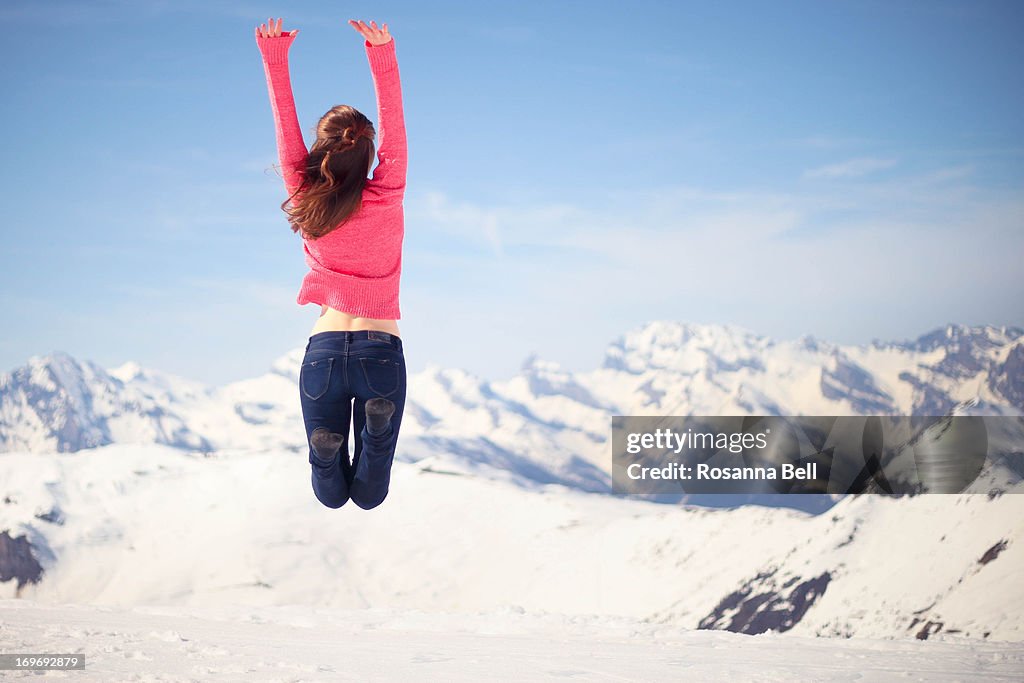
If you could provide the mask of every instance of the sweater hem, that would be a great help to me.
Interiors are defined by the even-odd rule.
[[[378,320],[401,320],[400,308],[379,309],[363,308],[345,301],[343,298],[337,298],[322,292],[318,292],[314,290],[302,290],[296,300],[299,306],[311,304],[325,305],[333,309],[353,316]]]
[[[367,278],[333,272],[323,273],[312,269],[305,277],[296,299],[299,306],[311,303],[323,305],[354,316],[385,320],[400,320],[400,309],[397,295],[400,276],[400,271],[381,278]]]

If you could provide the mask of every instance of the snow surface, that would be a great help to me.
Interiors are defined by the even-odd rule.
[[[72,605],[56,606],[0,599],[0,635],[6,652],[85,653],[85,670],[47,673],[48,678],[101,682],[312,681],[597,681],[793,682],[1018,681],[1024,676],[1024,651],[1015,644],[968,641],[958,642],[817,639],[769,633],[753,636],[717,631],[694,631],[610,618],[584,619],[553,615],[529,615],[516,611],[469,614],[444,614],[383,609],[339,610],[316,607],[152,607],[118,608]],[[35,673],[6,671],[5,679],[30,678]]]
[[[29,536],[44,566],[43,580],[16,592],[13,580],[0,585],[0,641],[4,652],[85,652],[88,671],[49,673],[103,681],[306,680],[760,680],[1020,680],[1024,673],[1024,584],[1024,496],[845,497],[824,515],[753,506],[724,510],[664,505],[554,485],[524,485],[459,470],[459,459],[396,464],[390,497],[376,510],[323,508],[312,495],[306,457],[287,452],[202,454],[156,445],[114,445],[67,454],[12,453],[0,456],[0,528]],[[833,573],[828,589],[789,632],[754,636],[695,628],[736,587],[774,569],[755,590],[779,589],[793,579]],[[927,640],[916,640],[916,615],[946,625]],[[1008,544],[997,558],[982,565],[978,559],[1000,539]],[[61,522],[42,522],[38,515],[57,509]]]

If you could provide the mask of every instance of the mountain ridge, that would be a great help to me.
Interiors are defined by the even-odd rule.
[[[900,342],[841,345],[804,335],[794,340],[777,340],[736,325],[652,321],[626,332],[608,344],[600,366],[584,371],[568,371],[556,363],[529,354],[514,377],[491,381],[467,371],[433,364],[411,375],[400,457],[412,460],[430,456],[432,445],[455,457],[484,466],[508,467],[533,480],[601,490],[609,483],[607,458],[610,415],[941,415],[969,406],[974,413],[1021,415],[1024,405],[1024,330],[1014,327],[948,325]],[[0,451],[69,452],[114,443],[156,443],[205,452],[225,450],[284,450],[301,453],[305,448],[296,384],[303,353],[301,346],[277,357],[263,375],[217,387],[142,367],[131,361],[109,370],[60,352],[31,358],[26,366],[0,376]]]

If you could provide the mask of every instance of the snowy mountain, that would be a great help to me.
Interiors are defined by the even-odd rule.
[[[0,596],[44,603],[68,602],[101,606],[163,605],[177,607],[304,605],[324,611],[382,609],[428,613],[561,615],[560,619],[629,619],[642,628],[718,629],[748,634],[783,632],[799,636],[1011,641],[1024,641],[1024,495],[846,496],[825,514],[812,515],[788,509],[747,506],[729,510],[670,505],[581,491],[555,484],[502,481],[461,471],[457,456],[396,464],[389,499],[374,511],[323,508],[312,495],[306,459],[279,452],[196,455],[162,445],[114,445],[67,454],[7,453],[0,462]]]
[[[462,370],[432,366],[411,376],[399,458],[415,462],[439,453],[454,454],[469,468],[495,469],[542,483],[561,483],[595,491],[608,489],[610,415],[899,415],[939,415],[969,406],[973,414],[1023,414],[1024,406],[1024,329],[950,325],[905,342],[874,342],[864,346],[840,346],[806,336],[794,341],[777,341],[734,326],[652,322],[610,343],[600,368],[574,373],[535,357],[527,358],[518,374],[506,380],[485,380]],[[286,353],[262,376],[216,388],[127,364],[109,371],[60,353],[30,359],[28,365],[0,377],[0,451],[65,452],[115,443],[156,443],[205,452],[285,450],[299,452],[305,449],[296,387],[302,348]]]
[[[490,382],[461,370],[432,366],[409,377],[409,398],[390,499],[374,512],[324,509],[312,495],[296,389],[302,349],[284,355],[262,376],[216,388],[127,364],[109,371],[60,353],[35,358],[0,381],[0,598],[126,606],[313,605],[332,610],[380,609],[561,615],[560,619],[625,619],[641,628],[721,629],[735,632],[956,641],[963,638],[1018,641],[1024,638],[1024,496],[1001,493],[897,497],[847,496],[807,511],[755,505],[722,510],[589,493],[606,490],[611,414],[883,414],[959,410],[1016,415],[1021,413],[1021,329],[952,326],[907,342],[844,347],[809,338],[778,342],[734,327],[659,322],[632,331],[610,345],[600,368],[576,373],[531,356],[513,378]]]
[[[1019,372],[1024,351],[1024,329],[987,326],[973,328],[952,324],[908,342],[874,342],[864,346],[843,346],[805,336],[795,341],[777,341],[731,325],[690,325],[656,322],[625,335],[608,349],[602,369],[589,374],[583,385],[600,389],[625,373],[639,380],[623,387],[642,400],[620,408],[646,408],[659,414],[870,415],[943,415],[960,403],[974,399],[1013,409],[1015,415],[1024,411],[1019,395],[1024,387],[1024,375]]]
[[[67,452],[118,442],[161,443],[183,448],[208,448],[208,442],[186,425],[178,409],[186,403],[193,402],[209,395],[211,391],[195,383],[144,370],[132,362],[111,373],[88,361],[79,361],[62,351],[44,357],[32,356],[26,366],[0,376],[0,450],[26,449],[35,452]]]

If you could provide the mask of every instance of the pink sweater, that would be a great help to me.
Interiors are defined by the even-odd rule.
[[[297,299],[297,304],[317,303],[357,316],[387,320],[400,318],[399,291],[404,231],[403,201],[406,182],[407,150],[399,72],[393,40],[377,47],[364,40],[375,89],[378,109],[376,126],[378,163],[363,192],[361,208],[340,227],[316,240],[303,239],[305,258],[310,270],[304,278]],[[308,152],[299,127],[289,78],[288,51],[294,37],[283,35],[275,38],[256,38],[263,59],[275,123],[277,146],[285,185],[289,195],[300,185]]]

